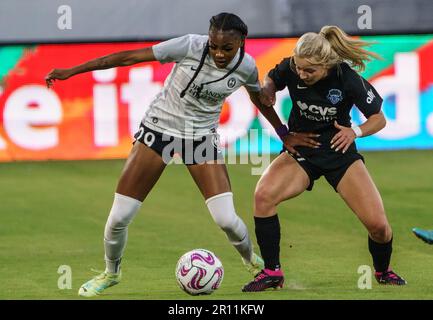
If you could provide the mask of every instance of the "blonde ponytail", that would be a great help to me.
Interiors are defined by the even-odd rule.
[[[365,68],[365,61],[369,61],[373,58],[381,59],[381,57],[375,53],[364,49],[363,47],[371,45],[372,43],[366,41],[354,39],[350,37],[342,30],[336,26],[324,26],[318,34],[310,32],[305,34],[299,39],[294,51],[297,56],[305,58],[312,64],[320,64],[328,66],[332,66],[345,61],[355,68],[359,71],[363,71]]]

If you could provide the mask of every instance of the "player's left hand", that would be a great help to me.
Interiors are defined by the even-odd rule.
[[[335,149],[336,152],[340,151],[343,153],[345,153],[349,147],[353,142],[355,140],[356,136],[355,132],[349,127],[342,126],[337,123],[337,121],[334,121],[334,125],[337,129],[341,130],[331,139],[331,149]]]

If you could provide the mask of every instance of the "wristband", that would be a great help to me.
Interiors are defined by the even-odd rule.
[[[282,125],[275,129],[275,130],[277,134],[280,138],[281,139],[283,139],[283,137],[287,136],[289,133],[288,127],[286,125],[282,124]]]
[[[358,137],[362,137],[363,134],[361,128],[359,126],[356,126],[352,127],[352,129],[354,132],[357,138]]]

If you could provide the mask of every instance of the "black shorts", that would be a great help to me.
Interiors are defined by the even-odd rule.
[[[147,127],[141,122],[138,132],[134,136],[135,140],[133,143],[138,141],[144,144],[153,150],[162,157],[163,161],[167,164],[170,162],[175,154],[179,154],[186,165],[193,165],[211,161],[218,161],[218,163],[224,163],[224,159],[219,142],[219,136],[216,132],[208,135],[193,139],[184,139],[168,135],[164,133],[158,132]]]
[[[349,167],[356,161],[361,160],[365,163],[363,156],[357,152],[347,152],[344,154],[336,152],[332,150],[321,152],[314,152],[310,154],[300,156],[292,154],[284,148],[281,152],[286,152],[296,160],[298,164],[302,167],[309,177],[310,183],[306,190],[311,191],[314,185],[314,181],[318,179],[323,175],[337,193],[337,186]]]

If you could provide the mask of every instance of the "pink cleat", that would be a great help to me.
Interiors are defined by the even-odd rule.
[[[283,287],[284,280],[284,276],[282,270],[277,270],[263,269],[255,278],[254,280],[244,286],[242,290],[244,292],[257,292],[264,291],[271,288],[275,289]]]

